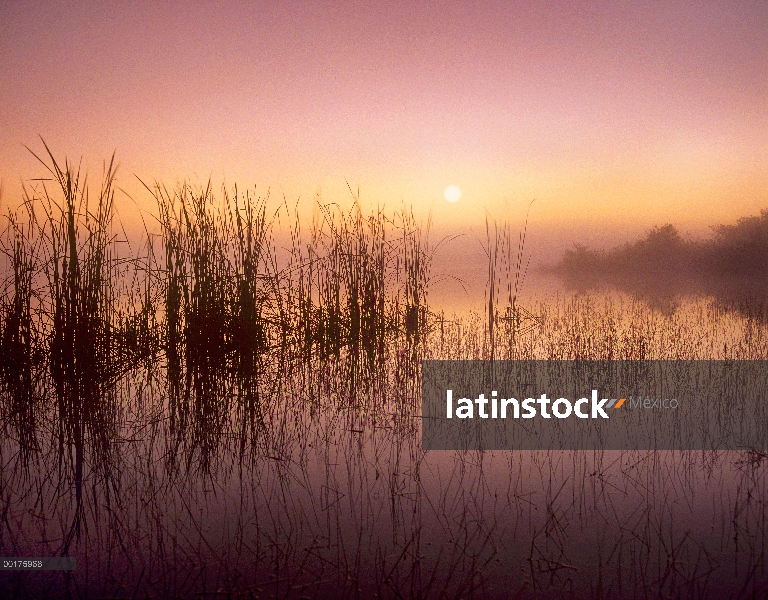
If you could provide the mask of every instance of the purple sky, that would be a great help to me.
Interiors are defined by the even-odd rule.
[[[519,219],[533,197],[537,224],[576,230],[586,224],[610,230],[670,221],[695,228],[755,213],[768,205],[768,4],[764,2],[583,2],[561,3],[465,2],[25,2],[5,0],[0,4],[0,167],[4,205],[16,204],[21,180],[43,173],[22,144],[41,151],[40,133],[58,155],[83,160],[93,177],[114,149],[121,166],[119,183],[147,210],[152,204],[132,175],[148,180],[238,183],[281,198],[347,200],[345,179],[361,190],[364,201],[398,207],[403,200],[424,212],[431,208],[437,226],[479,225],[487,211],[495,217]],[[448,184],[459,185],[465,194],[457,204],[447,204],[441,195]]]

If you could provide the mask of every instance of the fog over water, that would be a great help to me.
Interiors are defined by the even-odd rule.
[[[744,312],[748,304],[754,311],[768,292],[768,210],[759,215],[745,216],[735,222],[712,225],[708,230],[691,232],[682,227],[666,224],[640,230],[627,227],[626,231],[594,231],[584,226],[566,230],[529,225],[520,262],[520,278],[516,279],[517,263],[517,248],[513,248],[514,278],[511,284],[512,294],[524,303],[549,300],[559,295],[621,293],[640,299],[653,308],[669,313],[685,299],[710,298],[723,305]],[[437,311],[487,310],[489,271],[488,242],[485,231],[472,231],[446,240],[434,255],[430,300]],[[501,301],[508,299],[510,286],[505,280],[501,286]]]
[[[431,417],[423,405],[423,364],[434,361],[575,361],[591,370],[598,362],[749,361],[768,370],[768,212],[768,27],[766,0],[706,2],[350,2],[96,2],[0,1],[0,557],[72,557],[76,571],[0,571],[0,599],[136,599],[583,598],[768,598],[768,447],[741,440],[734,450],[604,451],[431,449],[421,438]],[[722,423],[760,427],[766,411],[741,409],[717,395]],[[699,430],[711,413],[696,410],[686,426]]]
[[[64,209],[37,201],[59,220],[8,229],[1,239],[7,276],[0,297],[0,456],[0,532],[0,556],[74,556],[78,566],[73,574],[0,573],[0,589],[20,598],[215,597],[510,597],[545,599],[565,591],[576,597],[699,597],[722,598],[736,586],[756,595],[764,589],[768,484],[764,448],[730,452],[432,452],[422,445],[421,363],[425,360],[541,359],[552,360],[742,359],[762,361],[768,342],[766,322],[697,298],[666,312],[635,296],[632,275],[651,277],[659,255],[693,280],[702,261],[716,271],[759,282],[762,216],[720,229],[710,242],[680,241],[667,227],[614,250],[567,249],[582,232],[552,233],[530,221],[523,250],[518,229],[511,224],[461,236],[436,248],[442,237],[406,214],[327,212],[314,229],[288,212],[267,212],[263,203],[239,197],[221,205],[187,190],[171,196],[158,192],[160,237],[143,244],[110,220],[109,193],[101,194],[99,220],[78,210],[84,196],[65,191]],[[60,173],[62,190],[72,190],[70,174]],[[573,294],[566,284],[575,282],[590,294]],[[600,297],[604,286],[618,290],[618,297]]]

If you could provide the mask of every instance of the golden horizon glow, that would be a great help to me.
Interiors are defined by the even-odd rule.
[[[103,160],[117,151],[119,186],[129,195],[118,198],[124,212],[153,211],[153,201],[136,176],[146,182],[234,184],[289,203],[350,202],[349,184],[369,206],[412,206],[424,219],[431,210],[435,228],[460,231],[482,227],[486,218],[522,220],[532,199],[531,222],[553,230],[645,228],[667,222],[696,231],[760,211],[768,205],[768,83],[768,7],[761,2],[596,5],[587,10],[577,1],[547,7],[488,2],[479,5],[451,2],[383,5],[371,2],[319,5],[295,2],[230,4],[225,7],[167,2],[131,8],[86,2],[56,9],[52,4],[4,3],[0,9],[0,53],[4,58],[4,86],[0,87],[0,175],[3,209],[21,201],[21,182],[46,174],[24,146],[41,151],[40,133],[59,158],[81,159],[93,182],[98,178]],[[444,202],[447,182],[461,182],[461,202]]]

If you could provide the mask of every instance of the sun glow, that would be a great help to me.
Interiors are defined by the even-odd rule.
[[[445,199],[449,202],[454,203],[458,201],[461,197],[462,193],[459,187],[455,185],[450,185],[445,189],[444,194]]]

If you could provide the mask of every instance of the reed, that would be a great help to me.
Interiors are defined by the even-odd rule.
[[[508,224],[487,226],[489,284],[485,311],[448,319],[430,311],[431,260],[435,247],[410,210],[364,212],[355,194],[351,210],[320,202],[309,230],[285,202],[270,213],[267,199],[237,190],[150,187],[157,201],[160,236],[129,245],[118,235],[114,215],[115,166],[109,161],[101,187],[89,199],[87,182],[71,164],[56,162],[47,147],[43,162],[52,176],[29,190],[21,211],[9,214],[2,241],[4,276],[0,294],[0,419],[0,555],[77,555],[77,573],[0,575],[0,590],[19,597],[486,597],[712,597],[765,595],[768,480],[764,452],[424,452],[421,446],[420,359],[763,359],[768,351],[768,327],[760,316],[699,299],[663,313],[632,297],[583,295],[541,302],[527,312],[519,302],[528,262],[524,249],[527,226],[517,235]]]
[[[9,264],[10,277],[3,282],[3,291],[0,300],[0,382],[3,401],[3,423],[11,427],[10,434],[17,438],[21,452],[28,460],[38,448],[36,415],[39,399],[35,390],[43,355],[39,346],[40,340],[39,323],[33,311],[33,302],[36,292],[33,286],[35,275],[39,268],[39,245],[30,236],[30,228],[11,212],[8,216],[8,227],[3,238],[2,250],[3,256]]]
[[[511,224],[507,221],[500,224],[486,216],[486,241],[484,248],[488,261],[488,276],[486,290],[487,348],[486,353],[488,359],[516,359],[518,337],[542,327],[542,318],[521,305],[519,299],[530,266],[531,256],[526,254],[525,247],[532,201],[529,206],[524,225],[516,237],[513,232]],[[506,299],[502,296],[506,291]]]
[[[117,355],[114,342],[117,319],[114,294],[117,265],[110,225],[113,212],[115,167],[114,158],[106,165],[103,183],[95,203],[91,203],[85,179],[68,162],[60,166],[46,145],[47,160],[39,160],[49,171],[63,196],[63,204],[57,205],[43,184],[45,219],[39,223],[40,235],[47,243],[44,253],[44,270],[48,285],[51,326],[48,342],[49,369],[59,413],[59,444],[61,455],[73,471],[77,511],[61,550],[66,552],[74,534],[80,535],[83,518],[83,482],[86,457],[86,443],[90,445],[94,458],[104,469],[107,482],[111,477],[111,441],[115,433],[115,384],[128,367],[125,358]]]

